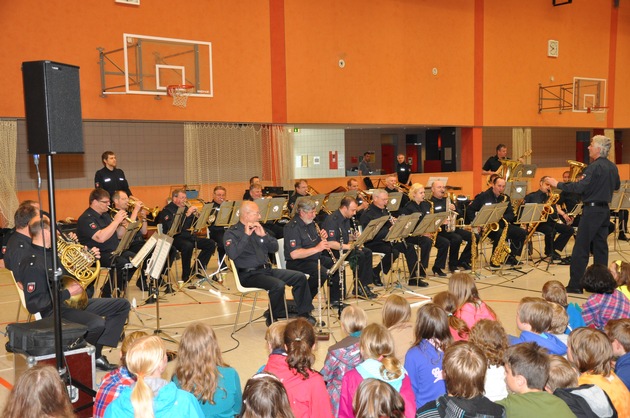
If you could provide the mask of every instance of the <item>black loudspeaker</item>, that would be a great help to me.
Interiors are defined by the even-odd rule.
[[[79,67],[48,61],[22,62],[23,81],[28,143],[28,153],[33,154],[61,154],[84,153],[79,75]]]

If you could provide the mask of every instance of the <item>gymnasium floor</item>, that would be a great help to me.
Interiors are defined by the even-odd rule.
[[[267,353],[264,338],[266,328],[264,320],[261,316],[266,306],[266,298],[258,300],[253,318],[260,318],[252,324],[243,327],[249,317],[252,299],[246,299],[239,320],[241,329],[232,335],[232,331],[239,298],[235,288],[232,273],[225,274],[225,287],[218,287],[218,291],[210,292],[208,286],[163,296],[160,303],[160,329],[177,342],[185,326],[196,321],[206,321],[213,325],[227,362],[238,370],[242,384],[266,362]],[[569,271],[569,266],[552,265],[548,272],[544,271],[545,263],[536,268],[530,263],[522,268],[524,275],[517,275],[507,270],[501,275],[484,270],[477,283],[482,299],[491,305],[497,313],[508,333],[516,333],[515,315],[518,301],[525,296],[538,296],[545,281],[556,279],[567,284]],[[4,331],[7,324],[15,321],[18,302],[18,296],[7,270],[0,268],[0,330]],[[156,304],[139,307],[130,313],[127,332],[140,329],[152,334],[157,328]],[[14,380],[14,356],[0,344],[0,411],[4,404]],[[447,289],[448,279],[429,276],[430,287],[426,288],[410,288],[415,292],[403,294],[412,304],[414,316],[419,303],[439,292]],[[338,323],[332,316],[329,321],[324,319],[330,326],[331,337],[329,341],[321,341],[317,344],[315,369],[320,369],[323,364],[328,346],[342,337]],[[360,306],[368,312],[370,321],[380,322],[381,303],[391,292],[402,293],[400,288],[378,289],[379,298],[373,301],[359,301]],[[613,243],[610,237],[610,260],[630,256],[630,243],[621,242],[622,253],[613,252]],[[134,278],[129,297],[140,305],[146,297],[135,285]],[[103,352],[111,362],[118,362],[119,350],[106,348]],[[570,296],[570,301],[583,302],[587,295]],[[166,343],[169,349],[177,350],[176,343]],[[216,257],[210,261],[210,269],[216,268]],[[22,310],[19,321],[26,321],[26,313]],[[105,373],[97,370],[97,383]],[[172,373],[173,364],[169,363],[168,373]],[[347,303],[357,303],[353,298]],[[569,243],[569,252],[574,240]]]

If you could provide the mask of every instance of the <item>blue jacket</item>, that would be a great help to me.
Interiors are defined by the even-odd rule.
[[[442,351],[438,351],[433,345],[426,340],[422,340],[419,344],[410,348],[406,354],[404,366],[409,375],[416,400],[416,404],[419,408],[428,402],[436,400],[440,396],[446,394],[446,389],[445,382],[442,375],[442,362],[444,354]]]
[[[616,364],[615,369],[615,373],[623,382],[630,391],[630,353],[627,353],[622,356],[618,358]]]
[[[534,342],[546,349],[551,354],[564,356],[567,352],[567,346],[555,336],[547,333],[538,334],[527,331],[522,331],[520,337],[510,336],[508,337],[510,346],[526,342]]]

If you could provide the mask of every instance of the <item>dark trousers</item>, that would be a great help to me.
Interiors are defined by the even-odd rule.
[[[445,237],[438,234],[435,241],[435,246],[438,250],[437,252],[436,259],[434,263],[434,268],[436,267],[441,269],[445,269],[449,248],[451,246],[451,242]]]
[[[454,270],[459,264],[465,262],[470,264],[471,254],[471,240],[472,236],[470,232],[462,229],[458,229],[452,232],[444,231],[439,232],[438,238],[445,238],[449,244],[449,250],[448,265],[450,270]],[[460,246],[463,241],[468,242],[460,257],[459,252]]]
[[[610,221],[609,209],[606,207],[593,207],[584,205],[583,210],[583,219],[578,230],[573,249],[570,270],[570,280],[567,287],[582,289],[581,280],[588,264],[591,244],[593,249],[594,263],[608,265],[608,246],[607,242],[608,228]]]
[[[387,274],[391,268],[392,262],[398,258],[399,252],[391,243],[383,241],[373,241],[366,242],[365,247],[372,251],[374,253],[381,253],[385,254],[381,262],[382,266],[383,273]],[[375,268],[374,273],[378,276],[380,272],[380,265]]]
[[[521,254],[523,247],[524,241],[527,235],[527,231],[519,226],[508,224],[508,230],[506,238],[510,240],[510,245],[511,255],[518,258]],[[505,227],[505,223],[501,220],[499,223],[500,226],[498,231],[492,232],[489,234],[489,238],[493,240],[493,253],[498,243],[498,241]]]
[[[328,271],[334,264],[331,258],[322,254],[320,258],[321,263],[321,267],[319,270],[317,260],[309,259],[287,260],[286,264],[288,269],[295,270],[309,275],[308,281],[311,298],[313,298],[317,295],[319,287],[318,278],[318,272],[320,278],[321,284],[323,287],[329,278]],[[338,270],[330,279],[329,285],[330,287],[330,297],[331,301],[339,301],[341,298],[339,275]]]
[[[258,287],[267,290],[274,318],[285,317],[284,299],[285,285],[292,286],[292,293],[297,307],[298,315],[303,316],[308,315],[313,309],[312,298],[306,276],[301,272],[290,270],[265,268],[256,271],[239,273],[239,277],[242,284],[247,287]]]
[[[562,251],[572,236],[574,232],[573,228],[564,224],[560,224],[553,221],[541,223],[537,226],[537,231],[543,233],[545,236],[545,255],[551,255],[552,249],[555,251]]]
[[[128,280],[130,280],[135,272],[136,268],[132,267],[126,268],[130,264],[130,260],[135,256],[135,252],[128,250],[123,252],[120,256],[115,256],[110,253],[101,253],[100,263],[102,267],[110,267],[110,280],[106,281],[101,289],[101,297],[108,298],[113,294],[112,284],[121,291],[126,289]],[[91,296],[93,290],[87,294]]]
[[[120,339],[130,308],[130,304],[128,300],[121,298],[97,298],[93,299],[89,299],[87,308],[84,310],[73,309],[62,306],[61,311],[62,318],[72,322],[84,325],[88,327],[88,331],[85,338],[87,342],[95,346],[97,349],[96,357],[100,357],[100,349],[104,346],[116,347]]]
[[[372,250],[364,246],[362,249],[354,249],[347,259],[350,261],[350,265],[352,266],[356,264],[356,269],[355,274],[358,274],[358,279],[362,286],[366,286],[374,283],[374,272],[372,267],[373,259],[373,255]]]
[[[191,273],[191,263],[193,252],[195,248],[195,241],[197,242],[196,246],[200,251],[198,255],[198,260],[205,269],[217,246],[215,241],[211,239],[186,236],[182,237],[181,234],[174,237],[173,245],[180,251],[182,258],[182,280],[186,281],[189,277]]]
[[[210,227],[210,238],[217,244],[217,248],[219,261],[222,259],[225,254],[225,250],[223,242],[223,238],[225,231],[225,227]]]
[[[407,238],[408,245],[414,249],[415,259],[417,263],[418,258],[417,253],[414,246],[418,246],[420,250],[420,263],[422,267],[420,270],[420,274],[425,277],[428,267],[430,255],[432,245],[432,239],[424,236],[416,236]],[[418,267],[416,263],[410,269],[410,274],[412,278],[417,276]]]

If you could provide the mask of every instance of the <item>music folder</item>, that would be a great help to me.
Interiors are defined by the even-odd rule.
[[[282,219],[283,209],[286,204],[288,199],[285,197],[275,197],[269,200],[269,204],[268,208],[267,215],[264,219],[264,223],[275,221]]]
[[[514,224],[533,224],[542,222],[543,210],[546,204],[529,203],[525,203],[520,207],[519,211],[519,215],[517,220]]]
[[[505,202],[494,204],[484,205],[478,212],[471,224],[471,227],[482,227],[494,223],[498,223],[507,209],[508,204],[509,203]]]
[[[527,181],[514,181],[512,182],[507,182],[504,192],[505,195],[509,196],[512,201],[521,200],[526,196],[527,192]]]
[[[395,192],[393,193],[389,193],[388,196],[388,202],[386,207],[390,212],[394,212],[398,210],[400,206],[403,194],[402,192]]]
[[[325,194],[317,194],[319,195],[307,196],[301,196],[296,199],[295,203],[291,212],[291,217],[295,216],[298,204],[299,203],[304,200],[310,199],[314,201],[316,203],[315,212],[315,213],[319,213],[322,207],[323,202],[325,198]]]
[[[181,232],[181,228],[185,217],[184,212],[186,208],[184,207],[179,207],[176,214],[175,215],[173,221],[169,230],[166,234],[171,237],[178,234]]]
[[[345,191],[340,193],[333,193],[329,194],[325,204],[325,210],[326,210],[331,213],[339,209],[341,201],[345,195]]]
[[[119,242],[118,247],[111,253],[116,256],[120,256],[124,251],[128,249],[136,233],[141,229],[142,224],[143,223],[139,221],[135,221],[128,224],[124,235]]]
[[[205,203],[196,218],[191,225],[191,229],[194,231],[198,231],[208,226],[208,221],[211,215],[214,210],[213,203]]]
[[[369,241],[373,240],[374,238],[385,224],[389,221],[389,216],[383,216],[373,220],[368,223],[361,234],[355,242],[354,240],[354,246],[360,246]]]
[[[421,222],[417,225],[415,229],[411,234],[411,236],[417,236],[421,235],[432,234],[438,232],[441,225],[447,220],[448,216],[448,212],[441,212],[439,213],[427,214],[422,218]]]
[[[231,215],[228,226],[230,226],[234,225],[239,222],[240,214],[240,208],[242,204],[242,200],[238,201],[235,201],[233,206]]]
[[[224,201],[219,207],[215,223],[216,226],[229,226],[230,217],[234,203],[233,201]]]
[[[388,242],[392,241],[401,240],[411,235],[415,228],[418,223],[419,219],[422,214],[418,212],[408,215],[403,215],[399,217],[390,229],[387,235],[383,240]]]

